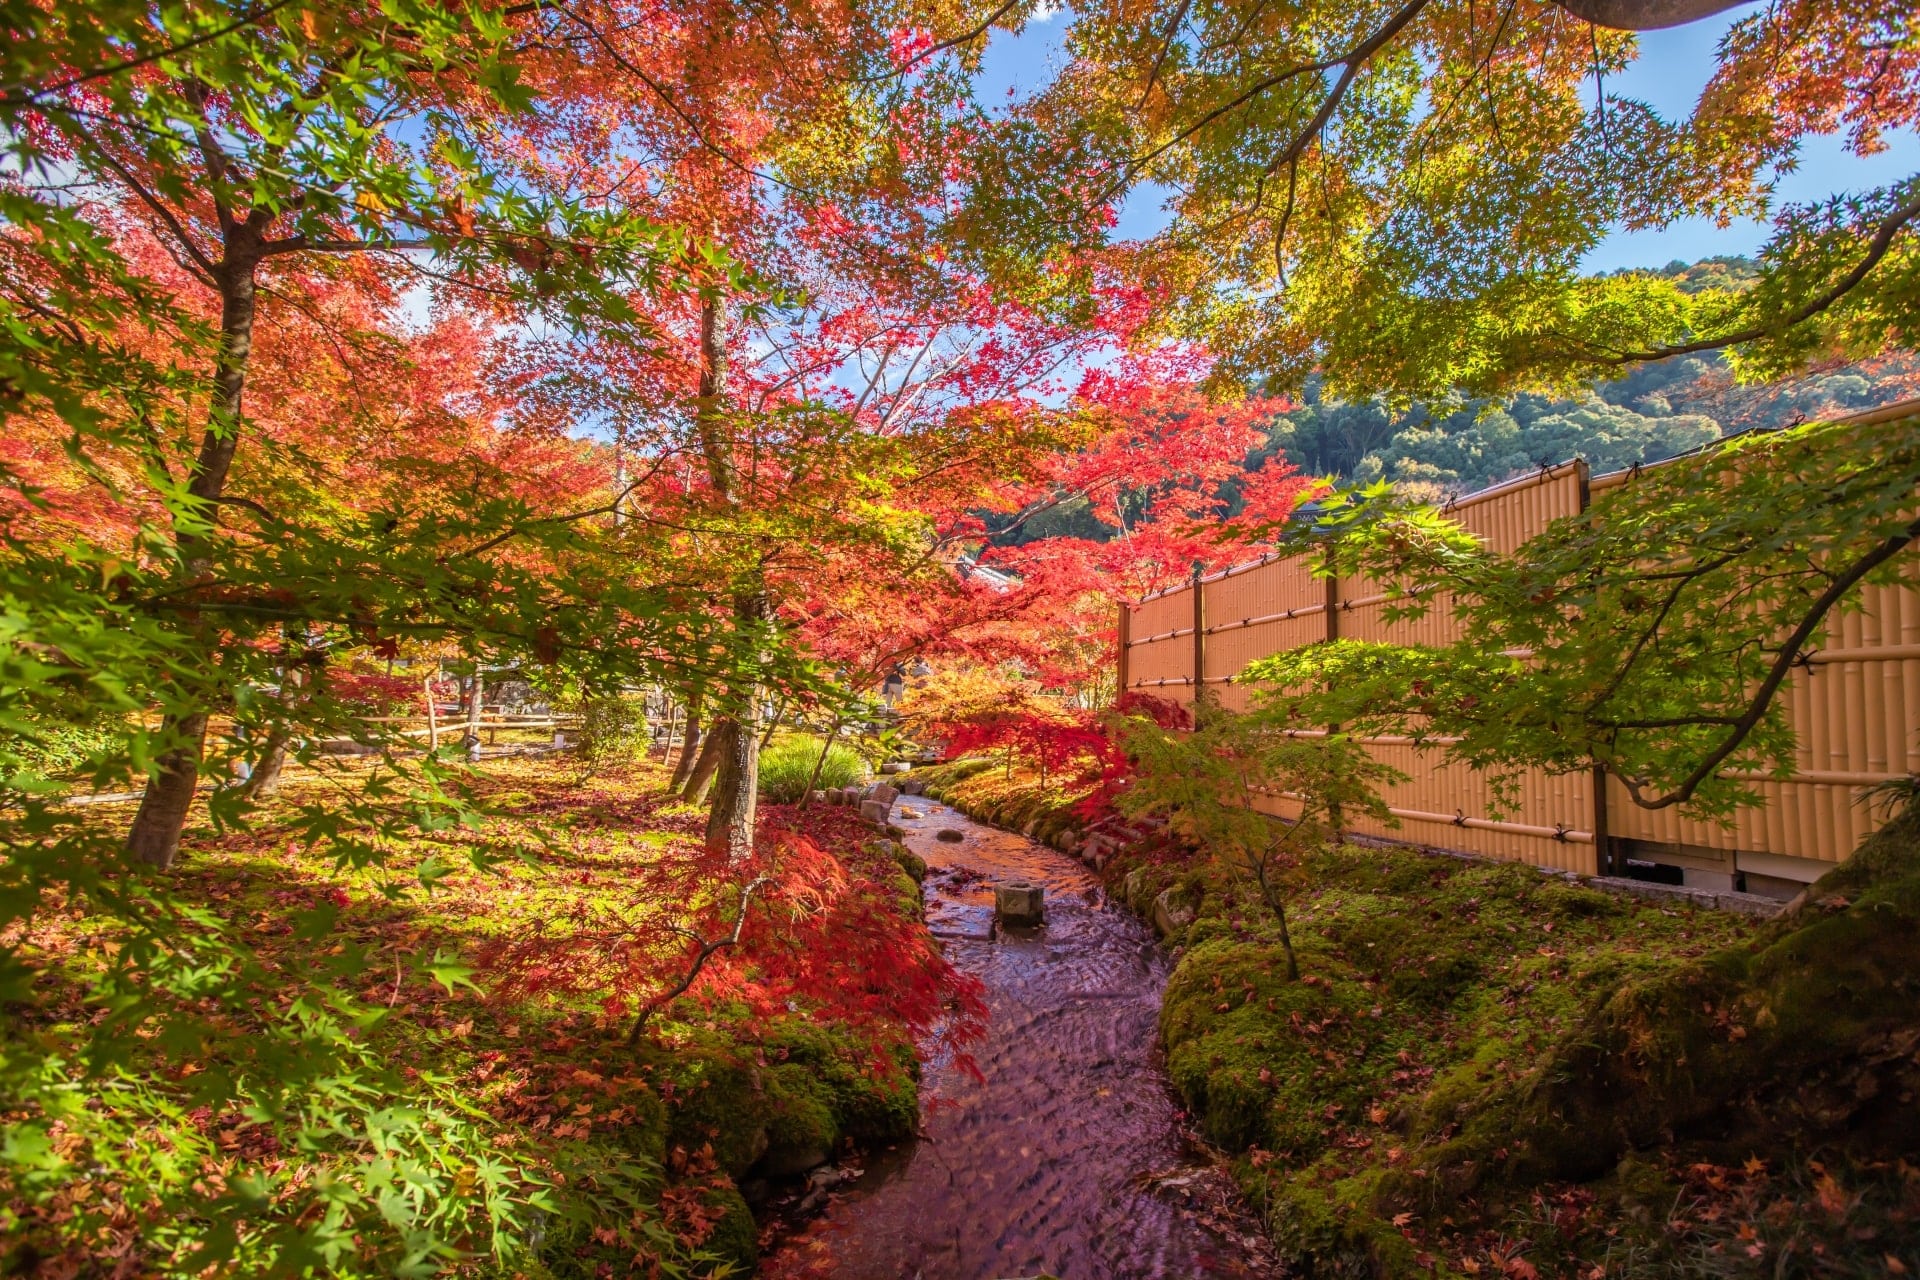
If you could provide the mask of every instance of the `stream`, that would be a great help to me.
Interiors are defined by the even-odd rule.
[[[823,1214],[766,1259],[763,1274],[867,1280],[984,1280],[1045,1274],[1071,1280],[1273,1276],[1272,1258],[1224,1173],[1183,1135],[1180,1109],[1156,1058],[1157,1016],[1170,964],[1147,925],[1107,898],[1097,878],[1073,859],[1021,836],[985,826],[923,796],[898,800],[892,820],[908,832],[905,843],[927,860],[926,920],[957,967],[982,979],[991,1015],[986,1039],[971,1047],[980,1082],[950,1063],[927,1063],[922,1088],[922,1137],[892,1151],[871,1153],[860,1176],[836,1191]],[[1000,930],[994,922],[993,884],[1018,878],[1046,887],[1046,924],[1034,929]],[[965,834],[959,843],[937,839],[942,827]]]

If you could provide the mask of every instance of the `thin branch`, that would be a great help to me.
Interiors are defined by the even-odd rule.
[[[1098,197],[1100,203],[1118,193],[1146,164],[1189,139],[1213,123],[1273,89],[1302,76],[1342,67],[1344,72],[1308,127],[1269,167],[1269,172],[1276,171],[1289,153],[1297,154],[1319,133],[1365,62],[1395,37],[1425,8],[1429,0],[1409,0],[1380,28],[1345,53],[1313,63],[1299,65],[1260,80],[1224,104],[1209,111],[1149,151],[1128,161],[1119,177]]]
[[[220,269],[199,247],[176,216],[136,178],[117,158],[103,148],[98,153],[101,158],[154,213],[166,226],[203,275],[204,282],[213,285],[218,279]]]
[[[897,78],[904,75],[923,62],[957,46],[968,44],[986,34],[995,24],[1020,4],[1023,0],[1006,0],[974,28],[953,37],[937,42],[913,57],[900,67],[884,76],[867,78],[864,82],[871,83]]]
[[[1398,34],[1425,6],[1428,0],[1409,0],[1391,19],[1341,61],[1342,73],[1314,116],[1292,142],[1269,163],[1267,173],[1276,172],[1281,165],[1297,162],[1306,149],[1323,131],[1367,61]]]
[[[731,932],[711,940],[702,942],[687,972],[674,987],[642,1008],[636,1017],[626,1037],[626,1044],[630,1047],[637,1044],[650,1017],[689,989],[715,954],[739,944],[752,896],[770,881],[765,874],[757,877],[744,888]]]
[[[1171,53],[1175,40],[1190,11],[1192,0],[1181,0],[1179,7],[1171,19],[1159,51],[1149,71],[1147,80],[1135,105],[1136,112],[1144,107],[1158,81],[1164,65]]]
[[[1816,599],[1792,634],[1784,641],[1768,673],[1742,715],[1734,721],[1726,738],[1675,789],[1649,800],[1641,781],[1628,777],[1621,778],[1637,806],[1656,810],[1687,802],[1697,790],[1735,752],[1762,720],[1778,691],[1800,659],[1800,654],[1833,608],[1872,571],[1895,558],[1920,537],[1920,520],[1916,520],[1899,533],[1888,537],[1834,578],[1828,588]]]
[[[716,155],[744,175],[771,183],[798,193],[801,189],[775,175],[756,168],[709,138],[699,121],[680,106],[661,84],[645,71],[625,57],[599,28],[564,5],[560,5],[556,11],[587,32],[618,66],[639,80],[665,104],[671,113],[684,123],[700,146]]]
[[[1761,339],[1799,324],[1820,314],[1845,298],[1886,256],[1899,233],[1920,214],[1920,196],[1897,209],[1882,222],[1869,243],[1868,252],[1857,265],[1828,290],[1804,303],[1782,319],[1769,323],[1759,323],[1726,335],[1679,344],[1594,358],[1599,364],[1617,365],[1660,360],[1672,356],[1698,353]]]
[[[150,64],[217,40],[258,22],[291,4],[295,0],[275,0],[271,4],[242,15],[228,25],[161,49],[86,72],[46,87],[19,92],[24,86],[17,84],[0,93],[0,111],[31,105],[38,98]]]

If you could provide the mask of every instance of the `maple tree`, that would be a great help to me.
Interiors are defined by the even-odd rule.
[[[696,666],[709,681],[731,669],[736,639],[621,512],[597,453],[525,388],[542,374],[529,328],[644,346],[675,285],[732,283],[739,272],[719,250],[612,196],[578,198],[576,148],[592,149],[606,70],[541,29],[561,17],[470,6],[216,5],[171,9],[9,7],[3,95],[12,164],[4,178],[5,540],[0,569],[8,641],[0,685],[5,886],[0,985],[25,1009],[84,953],[39,946],[51,916],[113,940],[74,1006],[78,1041],[37,1015],[11,1028],[0,1059],[9,1123],[7,1194],[66,1204],[80,1151],[144,1151],[112,1134],[160,1127],[183,1095],[253,1116],[263,1132],[350,1171],[375,1146],[384,1171],[335,1185],[283,1160],[260,1176],[204,1182],[190,1212],[162,1214],[142,1246],[155,1266],[266,1271],[438,1268],[515,1249],[556,1202],[541,1170],[494,1156],[495,1133],[466,1120],[456,1091],[412,1081],[359,1041],[373,1018],[353,990],[374,957],[344,941],[322,963],[290,974],[190,876],[150,874],[172,863],[201,778],[217,830],[257,823],[272,761],[289,748],[338,795],[294,806],[285,838],[375,875],[392,898],[430,889],[462,858],[484,869],[494,854],[454,835],[482,819],[458,763],[369,722],[369,698],[394,695],[380,661],[523,662],[558,687],[607,692]],[[71,786],[110,788],[146,781],[131,840],[121,844],[92,813],[62,803]],[[182,1134],[183,1164],[127,1178],[163,1198],[212,1146]],[[605,1166],[581,1194],[644,1197],[648,1172]],[[132,1081],[93,1121],[68,1104],[105,1080]],[[318,755],[326,738],[366,742],[375,754],[356,768]],[[443,948],[425,966],[451,987],[470,972]],[[334,918],[324,902],[289,926],[325,938]],[[786,659],[749,652],[755,677],[787,678]],[[396,846],[436,849],[415,867],[393,867]],[[252,765],[258,785],[226,786],[236,763]]]
[[[1023,107],[1019,125],[1056,140],[1057,163],[1075,168],[1100,206],[1152,182],[1170,190],[1171,225],[1138,246],[1137,270],[1180,300],[1162,315],[1163,331],[1201,336],[1222,358],[1220,376],[1295,385],[1317,369],[1339,395],[1441,396],[1571,384],[1669,355],[1726,348],[1745,378],[1767,378],[1830,352],[1870,356],[1911,331],[1916,188],[1911,177],[1865,193],[1776,208],[1771,185],[1806,139],[1840,133],[1851,154],[1872,155],[1920,117],[1920,67],[1909,6],[1882,0],[1793,0],[1735,20],[1692,114],[1672,120],[1615,87],[1638,50],[1632,29],[1689,20],[1729,7],[1713,3],[1411,0],[1169,3],[1080,5],[1066,40],[1070,57],[1053,84]],[[1727,220],[1773,213],[1776,225],[1752,287],[1684,293],[1653,272],[1583,277],[1578,262],[1614,228],[1653,229],[1690,216]]]

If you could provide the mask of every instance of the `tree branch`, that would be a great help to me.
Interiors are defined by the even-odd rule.
[[[92,70],[39,89],[27,89],[17,82],[0,95],[0,112],[29,105],[39,98],[166,59],[224,37],[253,24],[292,4],[295,0],[275,0],[270,4],[240,16],[226,26],[151,52]]]
[[[1783,643],[1769,671],[1744,713],[1733,722],[1728,736],[1674,789],[1649,800],[1644,784],[1636,778],[1620,777],[1636,804],[1643,808],[1655,810],[1685,803],[1757,727],[1809,641],[1832,609],[1870,573],[1902,552],[1920,536],[1920,520],[1915,520],[1899,533],[1884,540],[1835,577],[1826,590],[1812,604],[1797,628]]]
[[[647,1004],[637,1015],[626,1037],[626,1044],[630,1047],[637,1044],[651,1016],[688,990],[715,954],[739,943],[752,896],[770,881],[767,875],[757,877],[743,889],[736,917],[730,932],[712,940],[702,942],[687,972],[673,988]]]
[[[1920,214],[1920,196],[1897,209],[1882,222],[1869,243],[1868,252],[1859,263],[1831,288],[1800,306],[1779,321],[1754,325],[1719,337],[1595,358],[1600,364],[1617,365],[1654,361],[1677,355],[1693,354],[1757,340],[1790,328],[1818,315],[1836,304],[1861,283],[1889,252],[1897,235]]]
[[[871,78],[868,83],[897,78],[905,74],[921,63],[949,49],[972,42],[988,32],[993,25],[1018,6],[1021,0],[1006,0],[974,28],[953,37],[937,42],[910,59],[902,66],[885,76]]]
[[[1102,202],[1118,193],[1149,162],[1191,138],[1216,121],[1267,92],[1301,76],[1343,67],[1343,74],[1307,129],[1269,167],[1269,172],[1276,171],[1289,153],[1297,154],[1321,130],[1365,62],[1389,42],[1425,7],[1429,0],[1408,0],[1383,26],[1343,54],[1313,63],[1299,65],[1258,81],[1226,103],[1212,109],[1162,143],[1127,162],[1120,176],[1097,197]]]

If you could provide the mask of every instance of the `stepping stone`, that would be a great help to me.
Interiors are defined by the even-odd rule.
[[[1004,924],[1016,926],[1037,926],[1044,920],[1044,887],[1023,880],[998,884],[995,889],[996,909],[999,918]]]

